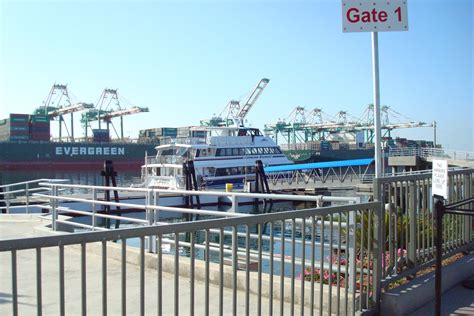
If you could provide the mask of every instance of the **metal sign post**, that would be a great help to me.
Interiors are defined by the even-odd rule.
[[[380,179],[381,175],[382,166],[381,138],[380,105],[379,77],[379,69],[378,46],[378,32],[372,32],[372,54],[373,76],[374,98],[374,117],[375,139],[375,177]]]
[[[369,1],[364,0],[342,0],[342,10],[343,32],[372,32],[372,54],[373,76],[374,98],[374,118],[375,140],[375,164],[376,168],[375,173],[376,178],[380,178],[382,174],[381,130],[380,109],[379,69],[378,50],[378,32],[393,31],[408,31],[407,6],[407,0],[401,0],[382,1],[378,0]]]
[[[378,280],[373,285],[373,298],[376,303],[375,310],[380,312],[380,303],[381,289],[380,282],[382,274],[382,268],[384,245],[383,231],[384,223],[384,203],[382,200],[382,192],[380,182],[382,175],[381,127],[380,110],[379,65],[378,50],[378,32],[389,31],[404,31],[408,30],[406,0],[394,0],[388,1],[374,0],[370,1],[364,0],[342,0],[342,10],[343,32],[372,32],[372,53],[373,75],[374,101],[375,156],[375,163],[374,198],[380,202],[380,207],[374,217],[374,246],[373,250],[375,255],[373,261],[374,267],[373,276],[374,280]]]

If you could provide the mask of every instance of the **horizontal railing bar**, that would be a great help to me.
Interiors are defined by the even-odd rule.
[[[56,220],[57,223],[61,223],[66,225],[75,226],[79,227],[84,228],[92,229],[93,227],[92,225],[82,224],[83,223],[72,222],[64,220],[58,220],[60,219]],[[106,228],[98,227],[96,225],[95,229],[106,231],[107,230]]]
[[[2,185],[0,185],[0,188],[10,187],[15,186],[19,186],[34,183],[38,183],[47,181],[50,182],[58,182],[56,183],[64,182],[68,182],[71,180],[65,179],[49,179],[46,178],[42,179],[38,179],[20,182]]]
[[[193,209],[174,207],[166,206],[144,205],[133,204],[129,203],[115,202],[111,202],[96,200],[91,200],[79,198],[75,198],[69,197],[65,198],[62,196],[54,196],[35,194],[35,196],[40,196],[57,200],[63,201],[68,200],[66,201],[81,202],[91,204],[96,204],[109,206],[124,207],[139,209],[144,210],[151,209],[160,211],[164,211],[182,213],[186,213],[202,215],[210,215],[222,217],[238,217],[247,216],[247,214],[216,211],[204,210]]]
[[[57,207],[58,211],[71,213],[81,215],[92,217],[94,216],[103,218],[110,219],[122,220],[128,222],[135,222],[141,224],[149,224],[149,221],[141,219],[134,218],[123,216],[106,214],[98,213],[94,213],[87,211],[75,210],[65,207]],[[44,207],[51,210],[53,208],[49,206],[48,206]]]
[[[25,208],[28,206],[25,204],[21,204],[23,205],[17,205],[6,207],[8,206],[2,207],[0,207],[0,210],[5,209],[20,209]],[[28,207],[32,208],[36,207],[37,208],[48,208],[50,207],[43,204],[29,204]]]
[[[285,263],[292,263],[292,259],[285,256],[278,256],[274,255],[273,261],[280,261],[280,263],[283,259]],[[338,264],[334,264],[330,265],[329,263],[323,261],[323,268],[328,271],[331,267],[335,271],[337,271]],[[239,246],[237,252],[238,257],[242,258],[246,258],[246,249]],[[249,253],[249,257],[258,261],[259,257],[258,251],[252,250]],[[215,252],[220,252],[220,246],[214,246],[210,244],[209,246],[209,250]],[[178,246],[187,247],[191,247],[191,243],[183,241],[179,241]],[[234,251],[225,247],[222,251],[226,254],[232,255]],[[174,240],[170,239],[162,238],[163,243],[175,244]],[[268,252],[262,251],[262,257],[268,260],[271,258]],[[198,249],[206,249],[206,246],[201,244],[194,244],[194,247]],[[295,257],[295,265],[302,266],[302,260]],[[305,260],[304,264],[306,269],[307,266],[311,266],[311,260]],[[320,265],[320,260],[315,260],[316,264]],[[368,270],[364,268],[362,272],[367,273]],[[361,271],[358,268],[357,271]]]
[[[381,184],[385,184],[394,182],[407,181],[419,180],[426,179],[431,179],[432,175],[431,171],[430,173],[422,174],[410,174],[395,176],[389,176],[383,177],[379,180]],[[474,168],[467,168],[465,169],[448,170],[448,176],[451,175],[470,174],[474,173]]]
[[[237,232],[237,236],[240,237],[244,238],[247,236],[246,233]],[[249,234],[250,237],[254,239],[258,239],[259,238],[258,234]],[[218,234],[219,234],[221,230],[213,229],[208,230],[213,233]],[[262,235],[262,240],[271,240],[270,236]],[[225,231],[224,229],[224,235],[231,235],[234,234],[230,231]],[[275,241],[282,241],[282,238],[278,237],[273,237],[274,242]],[[333,249],[337,249],[339,248],[337,244],[333,242]],[[303,244],[302,240],[295,240],[295,243],[299,244]],[[344,250],[346,249],[346,245],[341,245],[340,249]],[[315,242],[315,245],[320,245],[321,243],[322,242]],[[329,244],[323,242],[323,244],[329,247]],[[288,238],[285,238],[285,242],[289,242]],[[308,241],[305,242],[308,243]],[[326,223],[325,226],[326,228]]]
[[[9,240],[0,240],[0,251],[10,251],[14,249],[29,249],[39,247],[52,247],[56,246],[60,243],[64,245],[122,239],[173,233],[192,232],[198,230],[243,225],[251,225],[297,218],[315,216],[321,216],[336,213],[355,211],[375,210],[380,207],[380,202],[368,202],[370,203],[353,204],[312,209],[302,210],[297,212],[293,211],[252,215],[237,218],[215,219],[204,220],[193,222],[175,223],[167,225],[152,226],[111,230],[102,232],[91,232],[68,235],[16,239],[14,244]]]
[[[66,188],[76,188],[89,189],[110,190],[134,192],[140,192],[144,193],[153,192],[168,194],[200,196],[214,196],[231,197],[231,196],[263,199],[280,200],[310,201],[345,202],[358,202],[360,198],[354,197],[338,197],[318,195],[312,196],[304,196],[285,194],[272,194],[254,193],[232,192],[210,191],[199,191],[177,190],[155,189],[120,187],[95,186],[85,185],[57,184],[44,183],[45,186],[54,186]]]

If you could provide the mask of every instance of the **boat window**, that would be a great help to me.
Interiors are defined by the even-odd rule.
[[[281,148],[275,147],[274,146],[275,152],[275,153],[279,154],[283,154],[282,153],[280,149]]]
[[[258,154],[263,154],[263,148],[259,147],[261,148],[258,148]]]
[[[225,156],[232,156],[232,148],[226,148],[226,150],[225,148],[226,152]]]
[[[238,156],[241,155],[240,152],[239,148],[233,148],[233,154],[234,156]]]
[[[255,148],[251,148],[251,153],[254,154],[258,154],[258,152],[257,148],[253,147]]]
[[[212,167],[206,167],[208,168],[204,168],[204,176],[214,176],[216,172],[216,168]]]
[[[196,158],[200,156],[201,150],[200,149],[196,149],[195,156]]]
[[[252,154],[251,149],[252,148],[246,148],[244,149],[245,151],[245,155],[251,155]]]
[[[244,171],[245,171],[245,174],[253,174],[255,171],[255,167],[253,166],[246,166]]]
[[[216,155],[214,156],[223,156],[225,154],[225,150],[223,149],[217,149],[216,151]]]
[[[267,154],[271,153],[270,152],[270,148],[266,147],[264,148],[262,149],[264,149],[264,153]]]
[[[226,168],[217,168],[215,174],[215,176],[226,176],[227,174],[226,172]]]

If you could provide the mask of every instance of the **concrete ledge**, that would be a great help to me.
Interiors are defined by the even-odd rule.
[[[433,272],[415,279],[408,283],[391,290],[382,293],[381,311],[381,315],[389,315],[393,316],[402,315],[408,315],[429,302],[435,299],[435,274]],[[474,275],[474,253],[470,253],[454,263],[450,265],[443,267],[442,272],[442,292],[444,293],[462,281]]]
[[[32,213],[30,214],[1,214],[0,217],[0,221],[10,222],[19,221],[41,221],[40,215],[45,215],[43,214],[36,213]]]

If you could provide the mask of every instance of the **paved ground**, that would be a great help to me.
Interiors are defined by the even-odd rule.
[[[36,263],[34,250],[17,251],[18,271],[18,307],[19,315],[29,315],[36,314],[37,303],[36,294]],[[59,293],[58,248],[42,249],[42,298],[44,315],[59,315]],[[76,315],[81,313],[81,301],[80,252],[78,246],[66,246],[65,251],[65,287],[66,315]],[[102,299],[101,276],[101,257],[91,253],[87,253],[87,308],[88,314],[95,315],[101,314]],[[32,217],[24,220],[7,221],[0,218],[0,239],[5,239],[46,235],[50,233],[34,229],[42,223]],[[121,314],[121,266],[118,261],[108,258],[108,315]],[[0,315],[12,315],[11,276],[11,253],[0,253]],[[127,264],[127,315],[134,315],[139,314],[139,268],[132,264]],[[145,296],[146,314],[157,314],[157,273],[155,269],[146,269]],[[174,279],[172,274],[163,273],[163,303],[162,307],[164,315],[174,314]],[[179,286],[179,315],[189,315],[189,279],[180,277]],[[205,309],[204,300],[204,282],[195,282],[195,311],[197,315],[204,314]],[[210,314],[215,315],[219,313],[218,306],[218,286],[210,285]],[[232,289],[224,289],[224,315],[232,314]],[[245,293],[238,291],[237,314],[245,314]],[[250,295],[250,314],[256,314],[257,295]],[[268,314],[269,298],[263,298],[262,314]],[[274,300],[274,314],[279,313],[279,301]],[[285,302],[285,314],[290,314],[291,305]],[[295,305],[295,312],[300,313],[299,307]],[[305,314],[310,314],[309,310],[305,309]]]
[[[447,292],[443,294],[442,299],[441,309],[442,309],[441,315],[474,315],[474,290],[468,289],[462,286],[463,285],[458,285]],[[412,315],[435,315],[435,300],[430,302],[421,308],[415,311]]]

